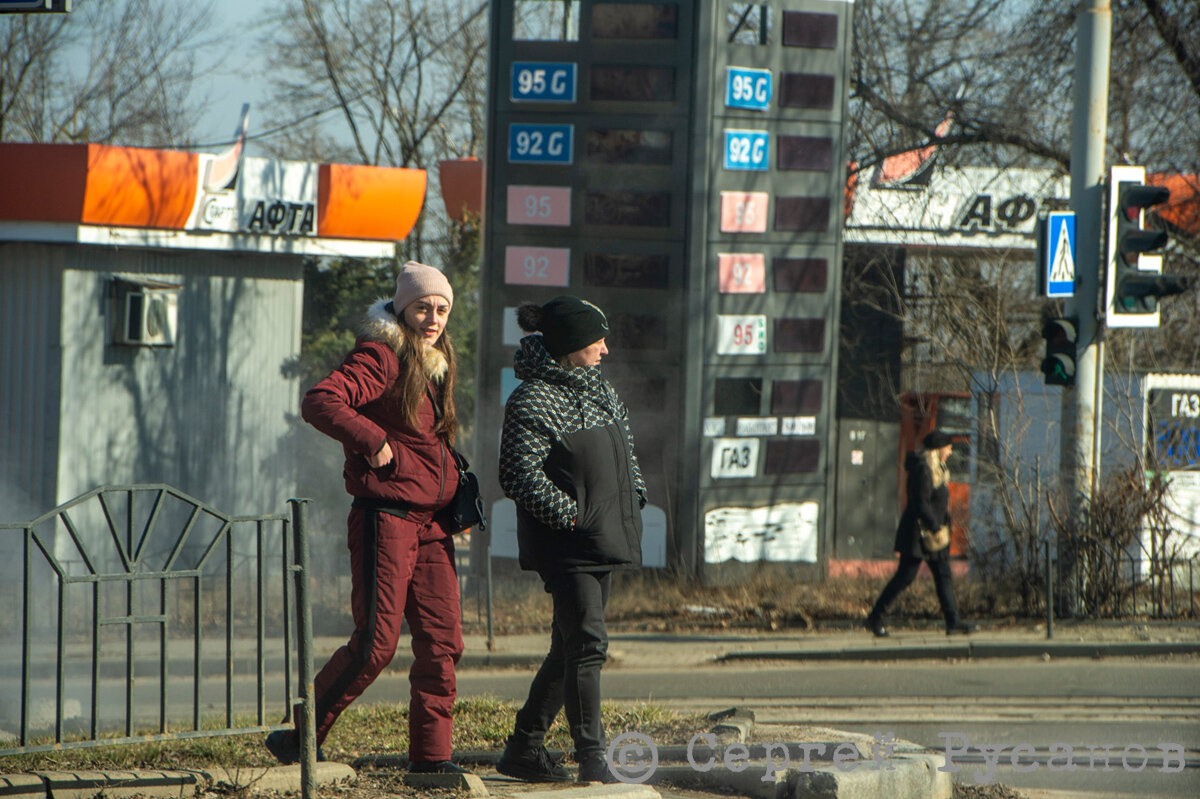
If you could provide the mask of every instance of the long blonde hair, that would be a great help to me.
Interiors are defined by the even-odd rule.
[[[925,462],[930,470],[932,479],[932,486],[935,488],[941,487],[950,481],[950,473],[949,469],[940,457],[938,449],[926,449],[924,453]]]
[[[455,351],[448,331],[444,330],[434,345],[428,345],[418,332],[409,327],[401,316],[397,316],[401,335],[397,352],[399,363],[399,373],[387,395],[400,406],[405,420],[412,428],[417,429],[419,408],[425,397],[427,386],[432,384],[436,413],[440,411],[433,432],[445,435],[452,445],[455,441],[457,430],[456,410],[454,400],[456,365]],[[429,358],[430,350],[437,353],[442,357]]]

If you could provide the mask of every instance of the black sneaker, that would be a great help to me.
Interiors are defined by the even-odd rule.
[[[619,782],[609,768],[608,762],[603,755],[596,755],[585,758],[579,767],[577,781],[580,783],[597,782],[610,784]]]
[[[968,635],[978,631],[979,628],[977,624],[961,621],[947,625],[946,632],[947,636],[954,635]]]
[[[414,761],[409,764],[408,771],[411,773],[434,774],[469,774],[470,772],[448,760],[440,761]]]
[[[574,778],[570,771],[551,756],[544,746],[539,744],[536,748],[517,745],[510,737],[506,743],[504,751],[496,765],[496,769],[500,774],[529,782],[572,782]]]
[[[275,758],[283,765],[290,765],[300,762],[300,748],[297,733],[293,730],[276,730],[268,735],[264,742],[266,747]],[[322,749],[318,746],[316,756],[317,762],[326,762]]]

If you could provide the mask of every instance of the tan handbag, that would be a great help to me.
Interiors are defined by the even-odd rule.
[[[920,529],[921,542],[923,550],[928,553],[932,553],[940,551],[948,546],[950,542],[950,530],[948,525],[943,525],[935,531]]]

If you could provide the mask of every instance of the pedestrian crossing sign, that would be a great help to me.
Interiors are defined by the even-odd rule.
[[[1039,265],[1043,272],[1043,284],[1045,288],[1045,296],[1052,298],[1073,297],[1075,292],[1076,261],[1075,257],[1076,233],[1076,221],[1074,212],[1053,212],[1048,215],[1043,229],[1045,237],[1040,250],[1043,254],[1043,261]]]

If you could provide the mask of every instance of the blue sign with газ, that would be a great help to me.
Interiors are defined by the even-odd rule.
[[[760,111],[768,110],[772,95],[772,74],[770,70],[730,66],[727,70],[725,101],[726,107]]]
[[[750,171],[767,171],[768,167],[769,135],[767,131],[753,130],[738,130],[730,129],[725,131],[725,139],[723,167],[727,170]]]
[[[512,79],[510,93],[510,99],[515,102],[560,102],[573,103],[576,99],[576,86],[577,64],[570,62],[513,62],[512,67]]]

